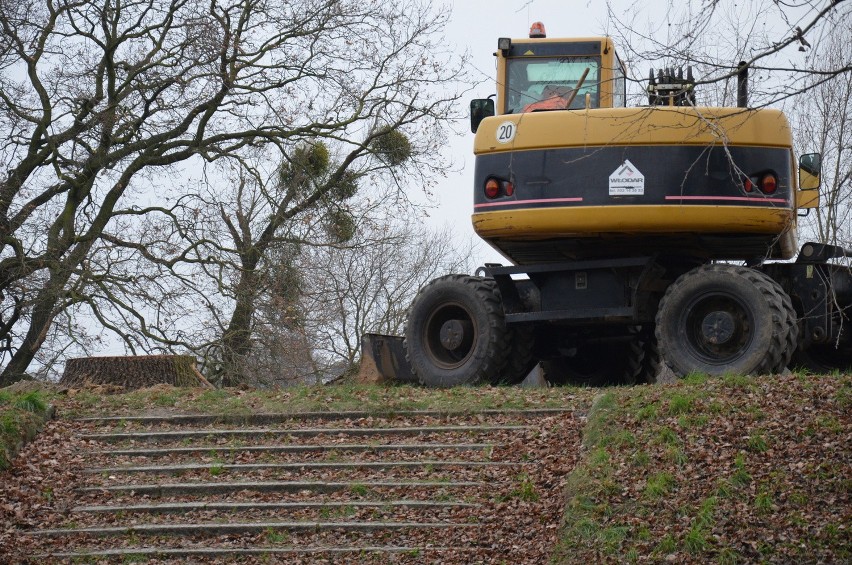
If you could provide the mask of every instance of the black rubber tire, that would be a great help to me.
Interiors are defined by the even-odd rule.
[[[574,355],[561,357],[541,362],[545,380],[555,386],[568,384],[576,386],[586,386],[590,387],[631,384],[635,384],[640,374],[644,353],[639,334],[631,330],[630,336],[614,337],[608,341],[604,336],[594,336],[587,342],[578,343]]]
[[[777,282],[764,273],[759,273],[765,278],[766,282],[774,288],[775,292],[781,299],[783,309],[786,315],[783,325],[785,334],[784,347],[779,363],[774,368],[774,373],[782,373],[787,369],[791,362],[791,360],[797,349],[799,329],[797,314],[790,297]]]
[[[503,371],[509,351],[507,344],[508,332],[498,290],[493,280],[465,275],[450,275],[433,280],[420,290],[409,311],[404,344],[407,358],[420,383],[429,387],[448,387],[488,382]],[[446,347],[441,340],[441,330],[454,321],[462,321],[465,328],[461,333],[460,343],[453,348]]]
[[[693,372],[715,375],[730,374],[771,374],[784,362],[790,333],[789,316],[780,287],[761,273],[749,268],[725,264],[711,264],[695,268],[680,277],[669,287],[660,303],[656,318],[656,336],[662,358],[677,376],[681,377]],[[706,335],[714,330],[726,333],[721,343],[715,342],[718,337]]]
[[[643,356],[636,382],[642,384],[656,384],[660,376],[663,364],[656,337],[652,328],[641,330],[642,337]]]
[[[628,343],[625,371],[621,382],[615,384],[626,384],[631,385],[643,383],[643,372],[646,368],[645,364],[647,359],[647,345],[648,337],[640,325],[629,328],[629,334],[633,337]]]
[[[523,381],[535,365],[536,361],[533,357],[533,350],[535,343],[535,336],[533,327],[526,325],[509,325],[507,339],[509,351],[506,362],[503,369],[497,377],[490,382],[496,385],[514,385]]]

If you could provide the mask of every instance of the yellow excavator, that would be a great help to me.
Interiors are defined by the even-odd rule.
[[[527,38],[497,40],[497,96],[471,101],[471,123],[476,157],[472,220],[475,232],[512,264],[487,264],[474,275],[449,275],[432,281],[422,288],[410,308],[405,337],[365,336],[364,354],[383,374],[435,386],[520,382],[537,363],[550,383],[601,384],[655,382],[663,363],[679,376],[695,373],[777,374],[793,364],[820,371],[852,369],[852,273],[836,259],[852,256],[852,249],[810,242],[797,249],[797,216],[819,205],[820,154],[794,156],[789,123],[780,110],[748,107],[748,65],[733,67],[738,79],[737,107],[698,107],[691,68],[650,71],[646,106],[626,107],[626,70],[609,37],[550,39],[538,22]]]

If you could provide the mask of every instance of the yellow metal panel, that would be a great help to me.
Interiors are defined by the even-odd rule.
[[[797,208],[815,208],[819,207],[820,201],[820,195],[818,190],[801,190],[796,193]]]
[[[602,49],[613,49],[613,43],[611,38],[606,36],[592,36],[590,37],[582,37],[560,38],[553,37],[547,38],[531,38],[527,37],[521,38],[512,38],[512,44],[525,43],[578,43],[601,42],[603,46]]]
[[[795,226],[795,214],[788,208],[767,208],[728,206],[624,205],[620,206],[557,207],[493,211],[472,214],[472,223],[477,234],[485,239],[498,237],[524,239],[563,237],[593,236],[603,232],[610,234],[619,233],[676,233],[680,232],[703,233],[728,233],[779,234]]]
[[[820,186],[820,175],[814,175],[803,169],[801,167],[799,170],[799,181],[801,189],[805,190],[809,190],[816,189]]]
[[[475,136],[474,153],[479,154],[506,151],[570,147],[625,145],[746,145],[773,147],[792,147],[792,140],[789,124],[782,111],[771,109],[748,110],[741,108],[640,107],[636,108],[608,108],[581,110],[552,111],[496,116],[483,120]],[[498,128],[507,122],[513,123],[515,136],[509,142],[501,143],[497,140]]]

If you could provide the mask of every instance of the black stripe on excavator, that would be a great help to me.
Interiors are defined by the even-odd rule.
[[[557,42],[537,43],[513,43],[507,56],[511,57],[536,56],[538,57],[551,56],[568,56],[591,55],[599,55],[601,51],[601,41],[589,41],[587,42],[569,42],[561,43]]]
[[[791,165],[789,149],[764,147],[732,147],[674,146],[623,146],[549,149],[503,152],[476,156],[474,206],[480,212],[534,207],[624,205],[700,205],[778,207],[789,208],[791,204]],[[610,176],[615,176],[628,161],[644,180],[641,195],[611,195]],[[758,177],[771,172],[777,177],[777,191],[767,196],[756,187],[747,193],[744,187],[745,175]],[[514,195],[487,199],[484,193],[484,183],[490,177],[511,181],[514,186]]]

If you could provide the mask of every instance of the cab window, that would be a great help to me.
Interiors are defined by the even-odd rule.
[[[599,87],[600,83],[600,57],[527,57],[525,58],[511,58],[506,61],[507,67],[507,113],[520,113],[530,105],[559,97],[565,97],[577,84],[586,69],[589,71],[579,91],[571,104],[570,108],[584,108],[586,94],[591,94],[591,107],[595,108],[599,107],[600,99]]]

